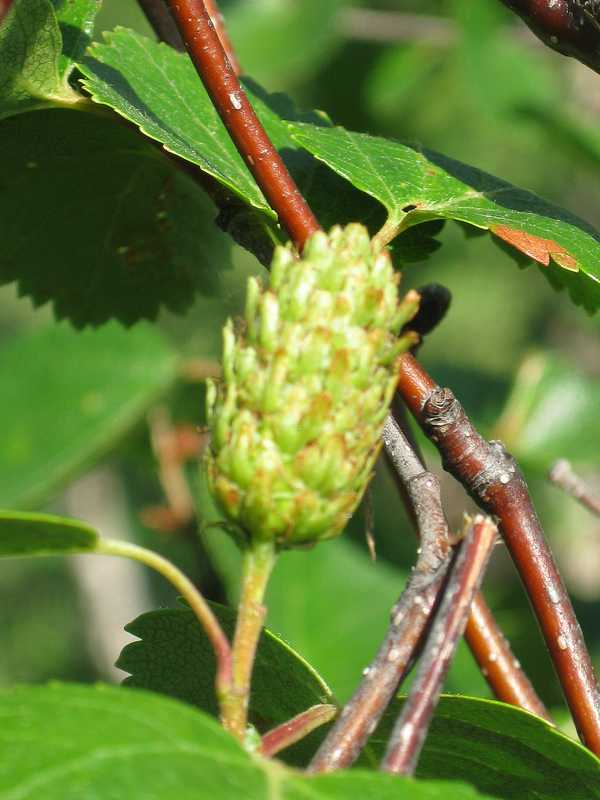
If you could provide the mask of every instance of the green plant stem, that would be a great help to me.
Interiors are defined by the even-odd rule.
[[[123,557],[135,560],[152,568],[168,580],[187,602],[202,626],[214,649],[216,664],[215,688],[222,714],[232,690],[232,652],[230,644],[218,621],[208,603],[191,581],[173,563],[156,553],[129,542],[107,539],[101,539],[98,544],[95,553]]]
[[[263,602],[266,587],[276,559],[276,552],[274,542],[251,542],[244,552],[243,556],[240,600],[232,650],[232,690],[222,704],[222,721],[225,728],[243,742],[246,733],[248,709],[252,671],[257,647],[266,612]]]

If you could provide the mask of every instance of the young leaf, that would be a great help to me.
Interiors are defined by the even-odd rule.
[[[474,168],[427,150],[422,151],[394,141],[348,131],[340,127],[330,128],[304,123],[291,123],[290,129],[295,140],[341,175],[382,203],[388,212],[388,219],[381,235],[386,241],[412,226],[433,219],[451,219],[487,230],[543,266],[543,271],[554,286],[567,286],[574,301],[592,312],[600,307],[600,234],[585,222],[527,192]]]
[[[154,318],[162,307],[181,313],[191,305],[197,292],[210,296],[220,293],[220,273],[230,265],[230,244],[213,223],[216,211],[200,187],[139,135],[113,120],[96,115],[53,109],[5,120],[0,127],[0,159],[4,190],[0,197],[3,243],[0,253],[0,283],[17,280],[20,293],[30,295],[36,306],[52,300],[57,318],[68,318],[77,326],[98,325],[114,318],[129,325],[142,318]]]
[[[18,113],[57,104],[73,104],[81,100],[81,96],[72,90],[67,83],[64,64],[61,60],[62,48],[62,36],[51,0],[14,0],[10,10],[0,26],[0,119]]]
[[[554,800],[559,797],[571,800],[595,800],[600,797],[600,760],[578,743],[563,734],[546,722],[517,708],[494,701],[463,697],[442,696],[433,720],[417,770],[417,777],[424,780],[434,778],[469,782],[482,792],[507,800]],[[387,712],[369,743],[369,759],[379,759],[383,753],[401,704],[397,702]]]
[[[80,800],[84,798],[126,798],[130,800],[195,800],[206,797],[215,800],[308,800],[341,800],[352,796],[365,800],[486,800],[467,785],[444,782],[422,782],[358,770],[323,776],[305,776],[286,769],[281,764],[252,757],[211,718],[179,702],[155,694],[105,686],[55,685],[46,687],[24,687],[0,692],[0,714],[3,722],[0,734],[0,797],[16,798],[42,797],[46,800]]]
[[[149,327],[139,326],[127,332],[115,323],[94,332],[75,333],[68,325],[51,326],[15,338],[0,351],[0,415],[4,422],[0,451],[0,507],[30,506],[38,504],[67,481],[76,471],[103,453],[141,418],[157,397],[168,389],[176,377],[178,359],[159,334]]]
[[[94,552],[99,538],[97,532],[83,522],[49,515],[14,511],[0,511],[0,557],[55,555],[73,553]]]

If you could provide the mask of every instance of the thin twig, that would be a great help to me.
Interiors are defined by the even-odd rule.
[[[167,5],[167,0],[138,0],[139,4],[142,9],[159,40],[165,42],[178,51],[185,52],[185,46],[176,24]],[[224,23],[223,17],[218,8],[215,0],[205,0],[205,5],[216,32],[227,55],[229,61],[236,74],[240,74],[240,67]]]
[[[598,45],[600,34],[600,7],[595,0],[555,0],[544,2],[537,0],[500,0],[504,5],[521,17],[544,44],[562,54],[577,59],[595,71],[600,73],[600,49]]]
[[[482,507],[499,519],[501,533],[523,581],[539,623],[581,740],[595,754],[600,755],[600,691],[588,651],[571,603],[545,538],[530,498],[526,484],[515,462],[499,442],[486,442],[475,429],[450,391],[439,387],[409,353],[402,357],[402,365],[398,387],[409,409],[441,453],[445,469],[457,478]]]
[[[600,517],[600,496],[594,492],[592,488],[574,470],[569,461],[562,459],[555,462],[549,473],[549,478],[552,483],[574,498],[594,515]]]
[[[194,503],[189,483],[185,475],[183,466],[188,454],[181,451],[180,442],[180,435],[177,429],[173,427],[168,408],[162,405],[154,408],[148,415],[148,423],[152,450],[158,465],[158,475],[160,483],[168,503],[168,508],[172,515],[173,522],[178,528],[182,528],[194,518]],[[199,453],[205,438],[194,430],[187,432],[189,437],[193,437]]]
[[[185,52],[185,47],[175,23],[164,0],[137,0],[148,21],[153,29],[159,41],[165,42],[176,50],[181,52]]]
[[[361,8],[343,7],[337,18],[337,24],[340,31],[346,37],[359,40],[388,43],[393,42],[416,41],[421,45],[432,45],[446,47],[455,44],[459,41],[459,31],[457,25],[450,19],[429,15]]]
[[[534,688],[499,627],[481,592],[477,592],[471,607],[471,613],[467,623],[464,636],[471,652],[489,686],[497,699],[528,711],[554,725],[553,720]]]
[[[450,572],[442,603],[437,613],[410,692],[393,730],[381,768],[386,771],[404,775],[413,775],[443,683],[464,629],[473,597],[481,581],[497,536],[497,529],[491,520],[480,516],[471,522],[455,562]]]
[[[203,0],[170,0],[172,12],[186,47],[212,101],[237,148],[267,199],[297,247],[301,249],[308,236],[320,229],[318,223],[257,117],[227,57],[212,23]]]
[[[550,715],[511,649],[481,592],[477,592],[471,607],[471,612],[465,632],[465,639],[484,677],[497,699],[524,709],[551,722]],[[397,394],[392,405],[392,413],[398,427],[403,434],[403,439],[396,439],[387,421],[384,443],[389,452],[388,440],[397,453],[403,448],[402,460],[391,458],[396,474],[400,476],[399,487],[409,513],[413,519],[418,535],[419,530],[411,501],[404,488],[404,482],[425,469],[423,457],[406,419],[406,406]]]
[[[338,712],[338,708],[331,704],[319,704],[312,707],[266,733],[262,736],[260,752],[264,757],[272,757],[282,750],[294,744],[304,738],[315,729],[331,721]]]
[[[373,731],[390,701],[409,665],[423,635],[443,584],[451,558],[447,524],[441,506],[439,482],[434,475],[422,470],[405,481],[414,506],[421,534],[421,546],[417,563],[401,596],[392,610],[390,627],[374,660],[365,670],[363,679],[311,762],[309,772],[320,773],[350,766],[355,761],[368,738]],[[406,441],[390,416],[383,431],[387,441]],[[410,446],[397,448],[392,456],[402,460],[404,451],[410,452]]]
[[[228,640],[220,624],[205,598],[187,577],[175,565],[159,554],[126,541],[107,539],[101,539],[96,548],[95,553],[123,557],[135,560],[148,566],[164,576],[185,599],[202,626],[214,650],[216,663],[215,689],[222,713],[232,689],[232,651]]]

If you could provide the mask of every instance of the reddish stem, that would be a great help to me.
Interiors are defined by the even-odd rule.
[[[223,49],[232,68],[238,76],[241,71],[240,65],[235,52],[224,23],[224,20],[215,0],[204,0],[206,9],[210,17],[220,41]]]
[[[201,79],[232,139],[270,204],[277,212],[282,223],[299,250],[310,235],[320,229],[319,225],[257,117],[224,51],[203,0],[170,0],[172,12],[183,40]]]
[[[381,768],[386,771],[404,775],[413,774],[446,676],[465,626],[473,596],[480,584],[496,538],[497,530],[491,520],[478,517],[471,523],[449,576],[441,607],[438,611],[408,697],[394,727]]]
[[[471,612],[465,631],[465,639],[482,673],[497,699],[526,710],[544,719],[553,725],[553,720],[514,655],[510,646],[499,627],[482,594],[477,592],[471,606]]]
[[[318,727],[331,721],[336,715],[338,710],[336,706],[329,704],[319,704],[312,707],[264,734],[261,741],[261,754],[266,757],[272,757],[282,750],[301,740]]]
[[[168,44],[177,51],[186,51],[176,25],[164,0],[137,0],[141,8],[159,40]]]
[[[589,654],[571,603],[542,531],[524,480],[515,463],[498,442],[487,443],[474,428],[450,391],[439,387],[410,354],[403,357],[398,388],[413,415],[441,453],[445,469],[463,484],[479,504],[499,519],[501,532],[522,579],[538,620],[581,740],[596,754],[600,756],[600,692]]]

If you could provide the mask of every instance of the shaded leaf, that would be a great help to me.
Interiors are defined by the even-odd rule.
[[[64,484],[77,471],[104,453],[138,421],[149,407],[173,382],[176,376],[178,360],[159,334],[149,327],[142,326],[126,331],[116,324],[110,324],[95,332],[76,333],[68,325],[51,326],[14,338],[0,352],[0,415],[5,422],[0,447],[0,506],[9,507],[35,506]]]
[[[367,800],[475,800],[481,796],[465,785],[435,782],[422,783],[383,774],[356,771],[325,776],[303,776],[276,763],[253,758],[211,718],[179,702],[155,694],[105,686],[54,685],[50,687],[22,687],[0,693],[0,713],[3,724],[0,733],[0,797],[11,798],[42,797],[46,800],[80,800],[84,798],[125,798],[129,800],[198,800],[199,796],[219,800],[308,800],[340,800],[354,796]]]
[[[417,769],[417,777],[426,780],[431,778],[464,781],[473,785],[480,791],[504,800],[555,800],[562,798],[573,800],[593,800],[600,797],[600,761],[588,750],[543,720],[517,708],[494,701],[475,698],[445,696],[440,699]],[[398,702],[388,711],[369,743],[369,757],[379,760],[384,751],[400,706]]]
[[[0,127],[1,178],[0,208],[3,224],[3,244],[0,254],[0,283],[17,280],[20,293],[30,295],[36,305],[52,301],[57,318],[67,317],[77,326],[98,325],[114,317],[128,325],[142,318],[155,318],[161,307],[180,312],[190,307],[196,292],[212,296],[220,291],[219,272],[229,267],[229,242],[214,226],[215,209],[199,186],[139,135],[113,120],[94,115],[54,109],[8,119]]]
[[[143,614],[126,626],[126,631],[140,639],[127,645],[119,656],[117,666],[131,675],[123,681],[126,685],[149,689],[186,701],[215,716],[217,708],[214,692],[214,655],[210,644],[192,611],[183,609],[162,609]],[[328,686],[303,658],[273,633],[263,629],[253,672],[253,688],[250,710],[251,721],[263,732],[315,704],[332,702],[332,695]],[[229,638],[233,635],[236,612],[224,606],[210,604]]]
[[[592,312],[600,307],[600,235],[587,223],[531,194],[479,170],[427,150],[422,151],[394,141],[348,131],[342,128],[319,127],[308,123],[293,123],[290,127],[294,139],[356,186],[381,202],[388,212],[388,220],[380,235],[385,242],[412,226],[433,219],[451,219],[481,228],[501,231],[523,250],[525,237],[536,243],[536,253],[543,249],[543,261],[552,259],[544,272],[554,286],[566,286],[575,302]]]
[[[59,67],[62,51],[62,37],[52,3],[48,0],[15,0],[0,28],[0,119],[21,112],[44,107],[57,103],[70,104],[77,102],[82,98],[70,88]]]
[[[83,522],[44,514],[0,510],[0,557],[52,555],[88,552],[93,552],[99,539],[97,532]]]
[[[514,454],[525,465],[546,473],[553,461],[559,458],[566,458],[581,463],[598,464],[598,442],[600,438],[600,381],[584,375],[561,359],[550,354],[538,353],[526,358],[518,372],[505,408],[494,432],[503,439]]]

